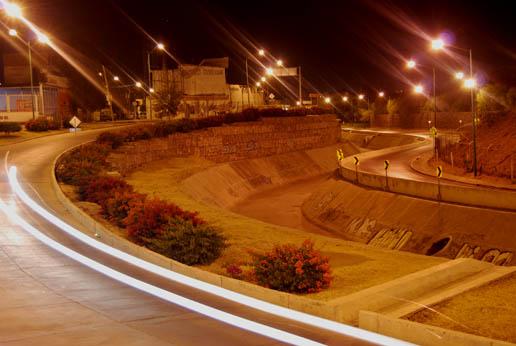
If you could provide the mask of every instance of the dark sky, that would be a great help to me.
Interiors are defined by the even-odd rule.
[[[473,49],[475,65],[487,80],[516,84],[516,26],[511,1],[425,1],[345,1],[250,1],[156,0],[20,0],[26,16],[55,37],[63,40],[99,65],[104,63],[115,70],[115,63],[126,68],[130,73],[142,76],[144,69],[144,52],[154,45],[129,18],[158,40],[164,42],[169,50],[184,63],[198,63],[202,58],[229,56],[231,61],[229,76],[231,82],[244,83],[243,58],[247,52],[252,55],[257,47],[262,47],[275,56],[280,57],[290,66],[302,66],[306,78],[316,88],[324,92],[349,89],[359,91],[384,89],[388,91],[405,87],[402,57],[416,56],[428,62],[428,43],[417,33],[425,33],[432,36],[445,31],[455,38],[455,45]],[[460,63],[440,55],[437,61],[442,76],[449,76],[444,68],[460,68]],[[421,78],[412,76],[408,79]]]

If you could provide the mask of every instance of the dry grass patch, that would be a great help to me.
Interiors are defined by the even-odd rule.
[[[127,177],[127,182],[133,186],[138,192],[156,196],[174,203],[187,210],[198,211],[201,217],[221,230],[228,239],[229,245],[220,258],[210,265],[201,267],[212,272],[225,275],[224,265],[250,258],[247,250],[267,251],[277,244],[291,243],[300,244],[307,238],[311,238],[322,253],[330,257],[334,278],[330,289],[309,296],[316,299],[329,300],[369,287],[442,263],[447,259],[427,257],[404,252],[381,250],[364,245],[281,226],[266,223],[225,210],[198,202],[188,195],[181,187],[181,181],[192,175],[213,165],[213,163],[200,159],[189,158],[185,159],[173,159],[158,161],[151,164]]]
[[[516,343],[516,273],[484,286],[466,292],[432,307],[435,312],[427,309],[416,313],[406,318],[409,320],[444,328],[510,342]]]

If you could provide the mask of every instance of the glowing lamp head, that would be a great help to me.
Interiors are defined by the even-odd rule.
[[[261,81],[263,82],[266,82],[266,77],[261,77]]]
[[[7,2],[4,3],[4,8],[6,12],[7,15],[14,18],[22,18],[23,14],[21,9],[18,5]]]
[[[414,92],[417,94],[422,94],[424,90],[423,86],[421,85],[416,85],[414,88]]]
[[[156,48],[160,49],[158,50],[163,50],[165,49],[165,45],[162,43],[158,43],[156,46]]]
[[[464,87],[468,89],[472,89],[476,87],[477,83],[475,79],[470,78],[470,79],[465,80],[464,85]]]
[[[280,59],[281,60],[277,60],[276,64],[278,65],[276,66],[283,66],[283,61]]]
[[[406,66],[407,68],[411,69],[416,67],[416,63],[415,61],[411,59],[412,60],[407,61]]]
[[[16,37],[18,35],[17,30],[13,29],[9,29],[8,33],[9,33],[10,36]]]
[[[98,74],[101,78],[103,76],[102,72],[98,72]]]
[[[259,49],[258,52],[259,57],[260,56],[264,56],[265,54],[265,53],[264,49]]]
[[[359,94],[361,95],[358,95],[358,99],[361,100],[363,100],[365,96],[363,94]]]
[[[431,42],[431,46],[432,50],[440,50],[444,48],[445,44],[443,40],[439,38],[437,39],[433,39]]]
[[[379,97],[382,98],[386,95],[385,94],[383,91],[380,91],[378,94]]]
[[[142,87],[142,83],[140,82],[136,82],[135,85],[137,88],[141,88]]]
[[[331,98],[329,97],[325,97],[324,100],[325,103],[328,104],[331,102]]]
[[[38,33],[37,36],[38,41],[43,44],[48,44],[50,43],[50,39],[45,35],[41,33]]]
[[[348,102],[349,99],[348,96],[343,96],[342,99],[344,102]]]
[[[256,86],[259,87],[261,86],[261,83],[260,82],[256,82]]]
[[[118,82],[120,80],[118,76],[114,76],[113,79],[113,80]]]
[[[296,105],[299,106],[301,105],[301,102],[300,101],[296,101]]]
[[[154,93],[155,92],[154,88],[150,88],[149,91],[150,93]]]
[[[273,69],[269,67],[269,68],[266,69],[266,74],[269,75],[273,75]]]
[[[464,77],[464,73],[462,72],[456,72],[455,75],[455,79],[460,80],[462,80]]]

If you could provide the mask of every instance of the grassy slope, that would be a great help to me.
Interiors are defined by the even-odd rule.
[[[226,210],[199,203],[182,190],[180,182],[189,176],[208,167],[211,163],[196,159],[171,159],[153,163],[129,176],[127,180],[137,190],[151,195],[155,195],[173,202],[186,209],[198,211],[204,219],[220,228],[229,240],[229,246],[219,260],[204,269],[224,275],[223,264],[248,258],[248,249],[267,251],[276,244],[289,243],[300,243],[309,237],[316,242],[316,247],[329,256],[335,277],[331,289],[310,296],[313,298],[327,300],[351,293],[443,262],[443,258],[433,258],[401,252],[385,251],[342,240],[309,233],[299,230],[269,224],[236,214]]]

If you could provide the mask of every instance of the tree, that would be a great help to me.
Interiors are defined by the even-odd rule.
[[[387,104],[386,108],[389,115],[395,115],[399,113],[400,109],[399,99],[392,99],[390,98],[387,103]]]
[[[166,83],[163,89],[160,90],[156,93],[154,110],[159,117],[163,117],[167,116],[176,115],[180,104],[183,97],[183,93],[177,88],[175,83]]]

